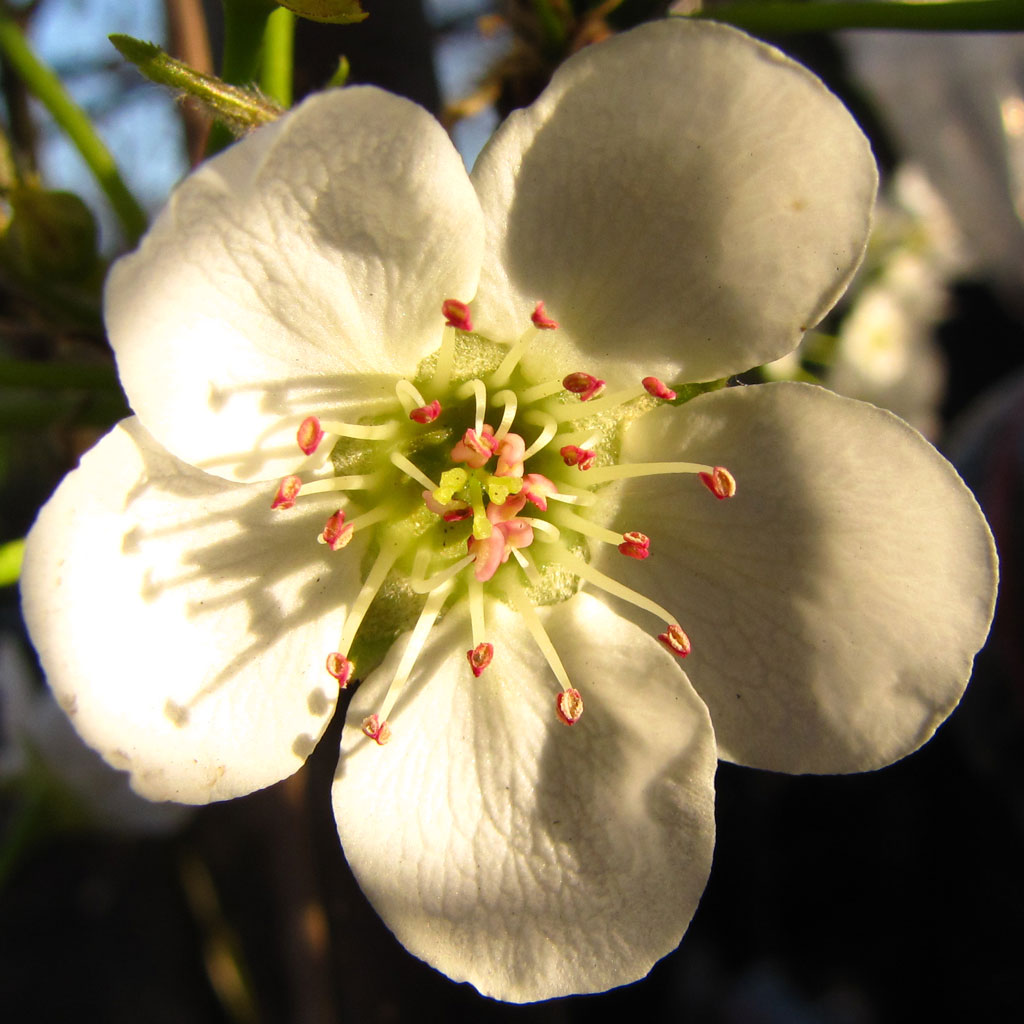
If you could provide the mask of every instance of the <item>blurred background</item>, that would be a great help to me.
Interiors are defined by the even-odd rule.
[[[896,411],[929,437],[956,463],[986,511],[1001,553],[1002,583],[996,622],[961,708],[921,752],[880,773],[834,778],[787,777],[721,765],[718,776],[718,844],[710,883],[684,943],[639,983],[607,994],[518,1007],[494,1003],[443,977],[404,952],[364,900],[345,863],[330,814],[329,792],[344,706],[306,768],[295,777],[247,798],[199,809],[146,804],[81,744],[47,695],[19,616],[16,585],[0,585],[0,1016],[8,1022],[207,1022],[586,1021],[612,1015],[716,1024],[882,1024],[908,1021],[1017,1020],[1024,939],[1024,654],[1021,577],[1024,529],[1024,35],[845,31],[769,39],[815,70],[843,97],[871,138],[883,172],[882,198],[866,264],[842,304],[793,357],[752,372],[750,379],[806,379]],[[81,453],[126,412],[103,336],[99,294],[106,266],[130,241],[78,154],[0,56],[0,545],[0,580],[15,578],[18,547],[37,509]],[[345,55],[352,81],[376,83],[420,102],[448,124],[468,166],[502,115],[534,99],[557,65],[576,49],[664,10],[655,0],[364,0],[368,21],[347,27],[297,22],[295,96],[324,85]],[[42,0],[0,6],[0,19],[16,15],[37,55],[54,69],[97,126],[135,197],[151,215],[202,151],[205,123],[120,59],[105,37],[114,31],[157,42],[197,68],[215,71],[222,30],[218,0]]]

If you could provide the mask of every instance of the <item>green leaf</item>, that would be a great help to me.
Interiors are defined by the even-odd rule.
[[[276,120],[283,112],[282,108],[257,90],[229,84],[216,77],[200,73],[188,65],[173,58],[158,46],[126,35],[115,34],[108,38],[126,60],[133,64],[148,79],[198,101],[237,135],[241,135],[255,127]]]
[[[368,17],[367,12],[363,11],[359,0],[279,0],[281,6],[287,8],[300,17],[317,22],[342,24],[357,23]]]

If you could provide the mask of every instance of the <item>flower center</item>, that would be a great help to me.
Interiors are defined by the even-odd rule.
[[[488,633],[487,599],[503,600],[518,612],[559,685],[554,708],[560,721],[572,725],[582,716],[583,698],[572,682],[535,608],[568,599],[584,583],[634,605],[665,624],[657,639],[680,658],[690,653],[690,640],[668,610],[589,564],[593,544],[612,544],[623,556],[643,561],[652,554],[650,538],[635,529],[620,535],[596,520],[597,494],[612,481],[656,474],[693,474],[720,500],[735,494],[736,483],[724,467],[680,462],[617,463],[621,432],[629,423],[675,395],[662,381],[647,376],[634,387],[608,393],[605,382],[581,369],[539,384],[526,381],[519,360],[541,331],[558,328],[539,302],[530,326],[511,348],[474,334],[468,306],[450,299],[441,308],[446,322],[439,352],[424,362],[414,380],[397,380],[392,410],[353,424],[310,415],[298,428],[297,443],[313,470],[282,479],[271,506],[282,511],[313,497],[344,503],[329,514],[317,540],[335,552],[343,551],[357,532],[371,530],[359,591],[343,623],[337,649],[326,654],[326,669],[343,689],[355,675],[357,663],[373,667],[397,636],[411,628],[411,636],[379,712],[363,721],[363,733],[381,745],[392,736],[388,719],[439,615],[455,600],[466,600],[470,615],[466,676],[479,678],[501,654],[501,638]]]

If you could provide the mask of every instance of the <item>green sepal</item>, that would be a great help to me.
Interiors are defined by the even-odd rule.
[[[196,100],[236,135],[242,135],[254,128],[273,121],[280,117],[284,111],[279,105],[255,88],[232,85],[214,76],[204,74],[184,63],[173,58],[157,45],[120,34],[114,34],[108,37],[123,57],[135,66],[145,77],[178,93]]]
[[[667,403],[674,406],[680,406],[705,393],[719,390],[727,385],[729,378],[723,378],[718,380],[705,382],[673,384],[669,387],[676,392],[676,397]]]
[[[287,8],[298,16],[308,20],[325,23],[344,24],[357,23],[368,17],[368,13],[363,11],[359,0],[279,0],[280,6]]]
[[[12,585],[18,581],[22,565],[25,543],[24,539],[17,539],[0,545],[0,586],[7,586]]]

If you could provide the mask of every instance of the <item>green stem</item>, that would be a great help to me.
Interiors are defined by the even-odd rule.
[[[934,3],[900,3],[869,0],[869,2],[830,3],[778,2],[741,2],[699,11],[690,17],[724,22],[757,34],[772,35],[833,31],[841,29],[887,29],[929,31],[1024,31],[1024,3],[1020,0],[958,0]]]
[[[134,246],[146,229],[147,217],[121,177],[115,161],[87,115],[71,97],[57,76],[36,57],[17,23],[8,14],[0,13],[0,52],[29,89],[44,106],[77,149],[109,200],[122,225],[127,241]]]
[[[279,103],[284,108],[290,107],[293,99],[293,71],[295,24],[295,14],[283,7],[273,12],[267,22],[263,43],[263,55],[260,84],[263,92]]]
[[[220,77],[223,81],[237,85],[250,85],[257,80],[264,37],[268,19],[277,5],[269,2],[263,3],[258,0],[222,0],[224,23],[224,46],[222,56]],[[216,120],[209,135],[206,152],[209,156],[223,149],[234,141],[234,137],[228,127]]]
[[[257,80],[264,37],[268,20],[276,5],[270,3],[264,4],[250,0],[223,0],[224,26],[224,45],[220,78],[229,83],[248,86]]]

